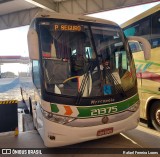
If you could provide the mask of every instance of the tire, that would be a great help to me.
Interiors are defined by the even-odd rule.
[[[33,122],[34,130],[37,130],[36,124],[37,126],[37,121],[34,119],[32,107],[32,103],[30,98],[29,97],[29,101],[30,111],[29,112],[32,117]]]
[[[31,116],[33,116],[32,107],[31,99],[29,97],[29,105],[30,109],[29,107],[30,111],[29,112]]]
[[[28,109],[24,109],[24,113],[27,114],[29,114],[29,110]]]
[[[151,122],[154,128],[158,131],[160,131],[160,101],[157,101],[153,103],[151,107],[150,118],[151,118]]]

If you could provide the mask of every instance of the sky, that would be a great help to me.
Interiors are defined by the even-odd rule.
[[[124,8],[120,9],[113,10],[104,12],[101,12],[99,13],[88,15],[91,16],[104,19],[110,20],[115,22],[119,24],[120,25],[125,22],[132,18],[149,9],[158,4],[160,4],[160,2],[154,2],[156,3],[151,3],[137,6]]]
[[[0,56],[8,56],[12,55],[23,56],[28,56],[28,52],[27,39],[27,33],[29,26],[25,26],[21,27],[15,28],[3,30],[0,31]]]
[[[29,26],[24,26],[22,27],[4,30],[0,31],[0,56],[8,56],[13,55],[24,56],[28,56],[27,36],[27,33]],[[103,12],[98,13],[89,15],[90,16],[96,17],[113,21],[119,24],[119,25],[130,19],[143,12],[156,5],[160,2],[155,2],[157,3],[153,3],[142,5],[131,7],[119,9]],[[18,74],[18,71],[25,71],[27,66],[23,65],[20,66],[20,65],[16,63],[12,64],[7,64],[1,65],[1,71],[3,72],[10,71],[16,73],[14,74]]]

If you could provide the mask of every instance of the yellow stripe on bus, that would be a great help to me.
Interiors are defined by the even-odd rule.
[[[6,100],[4,101],[0,101],[0,105],[3,104],[1,105],[6,104],[17,104],[19,102],[16,100]]]

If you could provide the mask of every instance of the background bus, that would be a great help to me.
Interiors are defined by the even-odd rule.
[[[34,124],[41,136],[46,146],[50,147],[54,147],[66,145],[109,136],[130,129],[134,128],[138,125],[139,119],[139,99],[138,95],[136,73],[134,63],[127,40],[125,40],[122,29],[116,24],[109,21],[83,16],[78,16],[48,13],[46,14],[40,13],[31,23],[28,34],[28,40],[30,63],[32,78],[32,86],[26,86],[27,82],[23,83],[23,79],[21,79],[21,89],[23,97],[30,108],[30,112],[33,116],[33,120]],[[145,51],[145,56],[148,56],[149,51]],[[140,40],[134,36],[133,40]],[[146,47],[147,43],[142,46]],[[141,38],[142,41],[146,40]]]
[[[123,24],[122,25],[123,30],[126,36],[135,36],[133,35],[144,37],[150,42],[152,50],[151,51],[151,59],[147,61],[144,60],[142,51],[143,47],[140,46],[139,43],[133,41],[130,44],[133,54],[136,66],[137,71],[138,85],[139,93],[141,102],[140,117],[143,119],[147,120],[149,126],[153,125],[159,132],[160,130],[160,4],[139,15],[130,20]]]

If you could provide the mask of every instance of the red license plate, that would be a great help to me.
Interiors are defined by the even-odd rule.
[[[109,128],[102,129],[97,131],[97,136],[103,136],[104,135],[113,133],[113,127]]]

